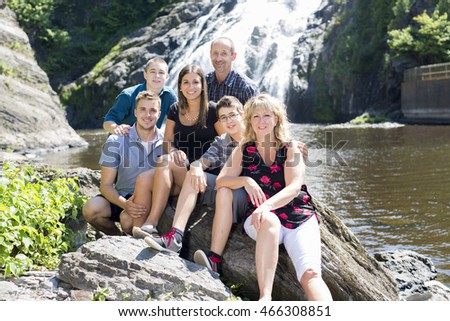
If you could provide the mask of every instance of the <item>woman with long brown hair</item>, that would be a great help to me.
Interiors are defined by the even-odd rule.
[[[215,136],[223,134],[223,130],[218,121],[214,102],[208,102],[205,74],[199,66],[191,64],[186,66],[180,71],[178,79],[178,102],[173,104],[168,112],[164,135],[164,150],[166,154],[162,155],[158,160],[156,169],[143,173],[138,177],[135,190],[134,202],[146,206],[150,211],[147,218],[134,221],[133,235],[143,237],[158,233],[156,229],[160,218],[163,213],[170,195],[178,195],[183,184],[190,163],[200,158],[214,140]]]

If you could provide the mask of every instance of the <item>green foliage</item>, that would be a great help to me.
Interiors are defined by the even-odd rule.
[[[16,14],[19,22],[29,36],[36,53],[36,57],[40,65],[46,72],[54,89],[59,90],[61,84],[71,82],[94,67],[124,35],[141,27],[148,26],[167,5],[179,1],[169,0],[133,0],[127,1],[113,0],[6,0],[7,4]]]
[[[381,123],[385,122],[390,121],[387,117],[379,116],[373,116],[366,112],[350,121],[351,124],[359,125],[364,124],[370,124]]]
[[[28,269],[37,269],[42,268],[53,269],[59,264],[61,255],[69,251],[75,241],[75,233],[65,225],[65,221],[71,219],[76,220],[78,213],[86,199],[78,193],[77,179],[58,177],[58,174],[50,173],[54,177],[50,180],[45,179],[30,166],[19,167],[14,165],[4,164],[0,179],[0,268],[4,270],[4,276],[12,275],[18,276]]]
[[[103,289],[99,287],[94,293],[92,299],[94,301],[106,301],[111,292],[109,288],[105,288]]]
[[[403,56],[401,55],[411,56],[418,61],[419,64],[432,64],[446,62],[450,61],[450,22],[447,13],[440,15],[439,11],[437,8],[430,17],[425,11],[413,19],[418,25],[410,25],[406,28],[393,30],[389,32],[390,39],[387,41],[393,56]]]
[[[355,84],[364,76],[370,74],[380,66],[384,66],[384,53],[387,49],[386,41],[387,27],[392,18],[392,4],[383,0],[372,0],[370,1],[353,1],[352,6],[348,6],[344,12],[338,18],[334,28],[326,35],[325,42],[330,49],[326,58],[322,59],[316,70],[316,75],[319,80],[315,94],[315,103],[313,113],[315,119],[322,121],[333,121],[338,115],[337,110],[346,92],[350,92]]]
[[[408,21],[411,5],[412,0],[397,0],[392,10],[393,12],[393,18],[391,22],[390,23],[390,28],[388,29],[394,29],[399,28],[408,24]]]
[[[441,13],[447,13],[448,16],[450,16],[450,0],[439,0],[438,5],[437,3],[436,9]]]

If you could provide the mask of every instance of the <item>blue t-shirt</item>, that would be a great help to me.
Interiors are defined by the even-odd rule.
[[[113,105],[105,116],[103,121],[114,121],[117,125],[124,124],[132,125],[136,122],[136,118],[134,114],[134,110],[136,106],[136,96],[141,92],[147,90],[145,81],[141,84],[126,88],[117,96]],[[161,100],[161,115],[157,122],[156,126],[160,129],[162,125],[169,109],[172,104],[177,101],[177,97],[173,91],[173,90],[168,87],[164,86],[159,95]]]

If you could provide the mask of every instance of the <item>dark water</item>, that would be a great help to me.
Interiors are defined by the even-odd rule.
[[[402,126],[394,124],[368,127],[291,124],[290,129],[293,137],[307,143],[309,147],[309,159],[306,179],[310,192],[336,213],[372,254],[378,251],[403,249],[416,251],[430,258],[437,267],[440,281],[450,286],[450,238],[448,233],[450,228],[450,126]],[[103,130],[78,132],[91,144],[88,148],[70,150],[45,156],[42,161],[63,167],[77,167],[82,166],[97,169],[101,147],[107,136]]]

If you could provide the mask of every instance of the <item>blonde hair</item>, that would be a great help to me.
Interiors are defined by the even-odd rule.
[[[287,122],[287,117],[286,108],[282,102],[266,93],[262,93],[248,100],[244,107],[244,118],[245,130],[243,135],[242,144],[244,145],[247,143],[256,141],[256,135],[251,124],[251,119],[255,111],[259,109],[272,112],[277,119],[277,123],[273,130],[277,149],[282,148],[286,143],[290,142],[290,138],[286,128]]]

